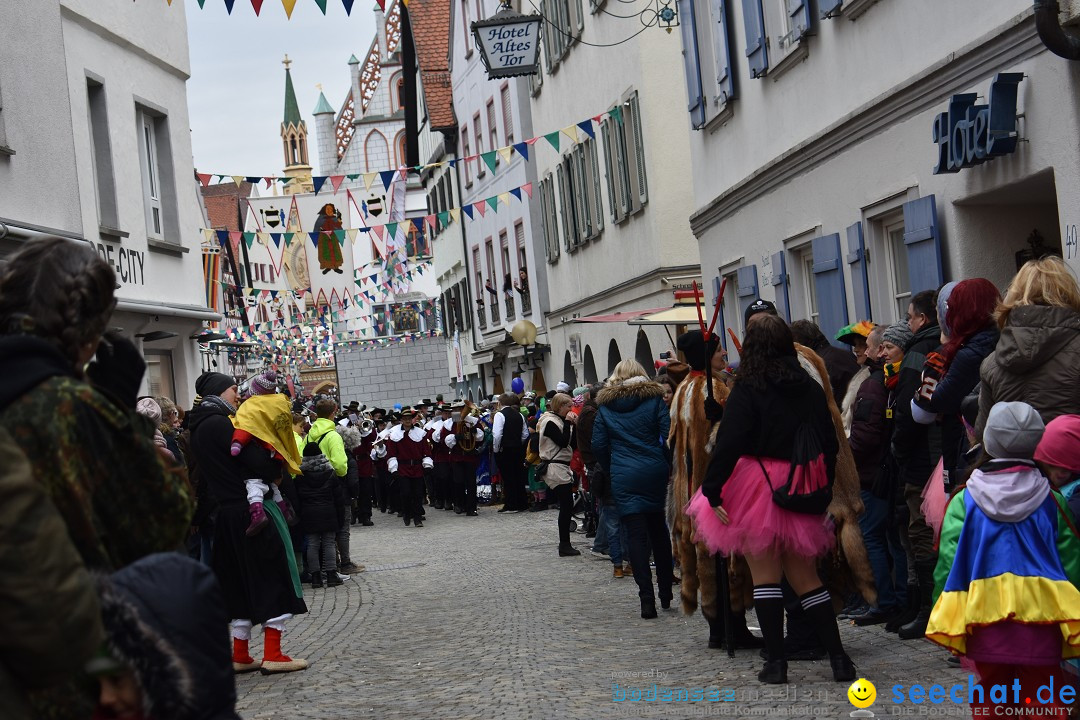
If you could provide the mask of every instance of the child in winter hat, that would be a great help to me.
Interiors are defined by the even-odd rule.
[[[1054,486],[1058,488],[1076,518],[1080,519],[1080,415],[1062,415],[1048,423],[1034,456]]]
[[[988,707],[993,704],[988,685],[1020,682],[1019,698],[1037,700],[1047,715],[1064,716],[1067,712],[1055,696],[1044,704],[1036,691],[1051,678],[1056,688],[1062,686],[1061,660],[1080,656],[1080,541],[1070,528],[1062,500],[1032,459],[1045,428],[1038,412],[1024,402],[997,403],[990,411],[984,433],[985,449],[992,458],[974,471],[966,485],[950,501],[943,520],[935,578],[935,602],[926,633],[927,638],[972,661],[986,693],[973,707]],[[1035,708],[1022,702],[1017,707]]]

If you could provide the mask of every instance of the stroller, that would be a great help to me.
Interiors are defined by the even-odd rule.
[[[575,478],[575,489],[571,523],[570,528],[571,532],[577,532],[580,526],[588,539],[596,536],[599,520],[595,499],[589,488],[588,476],[576,450],[571,465]]]

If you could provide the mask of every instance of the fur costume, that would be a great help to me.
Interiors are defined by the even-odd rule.
[[[675,391],[671,405],[671,427],[669,442],[673,456],[673,479],[669,501],[673,546],[680,559],[682,578],[680,590],[683,612],[692,615],[699,603],[706,618],[718,619],[715,562],[703,543],[695,543],[693,523],[682,511],[704,478],[715,442],[718,425],[710,425],[704,415],[705,376],[691,374]],[[840,444],[837,460],[832,502],[827,510],[837,524],[837,552],[822,559],[822,577],[837,596],[856,588],[871,605],[876,601],[876,592],[857,517],[863,512],[858,473],[845,435],[840,412],[824,379],[828,377],[823,361],[809,348],[796,344],[801,365],[824,389]],[[753,582],[744,558],[736,556],[729,559],[729,577],[731,610],[739,614],[752,605]],[[730,392],[719,379],[713,378],[713,397],[722,404]]]

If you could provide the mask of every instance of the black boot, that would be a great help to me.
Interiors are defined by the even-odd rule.
[[[932,608],[934,580],[933,575],[936,564],[936,559],[916,560],[916,568],[919,584],[919,606],[917,614],[911,622],[899,627],[899,638],[905,640],[924,638]]]
[[[327,588],[339,586],[343,584],[343,580],[340,579],[337,572],[332,570],[325,573],[326,575],[326,584]]]
[[[787,663],[784,657],[784,602],[780,584],[764,584],[754,586],[754,598],[756,614],[763,633],[765,646],[765,664],[758,677],[760,681],[769,684],[781,684],[787,682]]]
[[[756,649],[765,647],[764,639],[753,634],[749,629],[746,623],[745,613],[732,611],[730,617],[734,645],[736,649]],[[724,637],[724,622],[720,619],[707,619],[710,626],[710,634],[708,646],[711,649],[720,649],[725,648]]]
[[[654,619],[658,617],[654,598],[643,598],[641,601],[641,617],[644,619]]]
[[[559,557],[576,556],[581,554],[579,550],[575,549],[569,542],[565,543],[560,543],[559,550]]]
[[[917,583],[912,583],[907,585],[905,606],[898,611],[895,615],[886,622],[885,627],[886,632],[897,633],[902,626],[911,622],[917,616],[920,603],[919,596],[919,587]]]
[[[317,571],[311,573],[311,584],[312,588],[322,588],[323,584],[322,573]]]
[[[844,651],[830,597],[828,591],[822,586],[800,596],[800,601],[808,622],[815,630],[821,643],[829,653],[835,681],[851,681],[856,678],[854,665]]]
[[[760,682],[768,684],[784,684],[788,683],[787,672],[787,660],[781,660],[773,661],[767,660],[764,664],[763,669],[759,672],[758,677]]]

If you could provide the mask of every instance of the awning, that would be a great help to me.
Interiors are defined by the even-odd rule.
[[[494,360],[495,353],[491,350],[486,352],[474,352],[472,355],[473,362],[478,365],[488,364]]]
[[[650,309],[618,312],[610,314],[581,317],[574,319],[573,322],[578,323],[618,323],[632,321],[637,318],[659,312],[669,308],[662,307]]]
[[[173,304],[141,300],[135,300],[119,299],[115,309],[119,312],[126,312],[210,321],[221,321],[223,315],[207,307],[194,305]]]
[[[630,325],[684,325],[697,327],[699,322],[698,309],[693,305],[682,305],[664,309],[650,314],[644,314],[628,321]],[[702,312],[706,322],[711,318],[712,308],[703,306]]]

